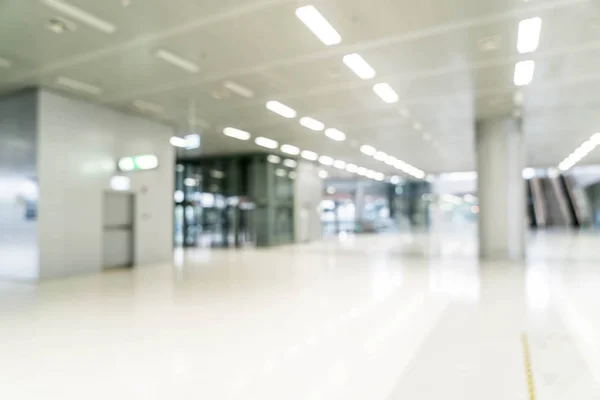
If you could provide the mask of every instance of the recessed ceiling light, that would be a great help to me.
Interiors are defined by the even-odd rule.
[[[329,166],[333,165],[334,161],[335,160],[331,157],[327,156],[320,156],[319,158],[319,162],[324,165]]]
[[[43,4],[61,12],[89,26],[99,30],[105,33],[111,34],[115,32],[117,29],[115,25],[75,6],[60,0],[41,0]]]
[[[233,138],[240,140],[249,140],[251,136],[248,132],[231,127],[225,127],[223,131],[224,135]]]
[[[356,173],[359,175],[364,176],[366,175],[368,170],[364,167],[358,167]]]
[[[346,165],[346,162],[342,160],[335,160],[333,164],[334,167],[338,169],[345,169]]]
[[[270,163],[274,164],[278,164],[281,162],[281,158],[279,156],[271,154],[272,155],[267,156],[267,161]]]
[[[291,159],[286,159],[283,161],[283,165],[289,168],[295,168],[297,166],[297,162],[295,160]]]
[[[517,46],[518,52],[522,54],[532,52],[538,48],[542,22],[541,18],[537,17],[526,19],[519,22],[518,31],[518,37]]]
[[[395,165],[395,164],[397,160],[396,158],[390,155],[388,155],[384,161],[386,164],[391,166]]]
[[[191,61],[180,56],[168,50],[162,49],[156,51],[155,56],[173,65],[192,73],[196,73],[200,72],[200,67],[196,64]]]
[[[311,5],[301,7],[297,8],[295,12],[297,17],[326,45],[333,45],[341,43],[341,37],[339,34],[315,7]]]
[[[385,174],[384,174],[380,172],[376,172],[375,177],[374,175],[374,179],[378,181],[382,181],[385,180]]]
[[[275,175],[279,177],[286,177],[287,175],[287,171],[284,169],[279,168],[275,170]]]
[[[337,141],[343,141],[346,139],[346,135],[342,132],[336,129],[333,128],[329,128],[325,130],[325,135],[331,139]]]
[[[262,137],[259,137],[255,138],[255,143],[260,146],[263,147],[271,149],[276,149],[278,146],[278,142],[274,140],[268,138]]]
[[[343,59],[344,64],[349,68],[360,78],[364,80],[372,79],[376,76],[376,72],[360,55],[356,53],[352,53],[344,56]]]
[[[3,68],[10,68],[12,66],[12,62],[10,60],[0,57],[0,67]]]
[[[224,87],[237,94],[243,97],[249,98],[253,98],[254,97],[254,93],[252,90],[232,81],[225,81],[224,83]]]
[[[176,136],[174,136],[170,138],[170,144],[176,147],[185,148],[188,146],[188,141],[184,138]]]
[[[385,102],[390,104],[398,102],[399,98],[397,94],[389,84],[385,83],[378,83],[373,86],[374,92]]]
[[[373,156],[377,151],[374,147],[367,145],[363,145],[360,147],[360,151],[365,154],[369,156]]]
[[[141,100],[134,100],[132,103],[134,107],[140,110],[144,111],[148,111],[156,114],[160,114],[164,112],[164,107],[160,105],[145,101]]]
[[[350,172],[351,173],[356,173],[358,168],[355,164],[347,164],[346,167],[346,171]]]
[[[69,78],[60,76],[57,80],[57,84],[61,85],[80,92],[84,92],[95,95],[100,95],[103,91],[103,89],[96,86],[79,81]]]
[[[275,113],[285,118],[292,119],[290,118],[295,118],[297,114],[295,110],[277,101],[268,101],[266,104],[266,108]]]
[[[324,170],[320,170],[319,172],[319,176],[321,179],[325,179],[329,176],[328,175],[327,171]]]
[[[296,155],[300,154],[300,149],[297,147],[292,145],[286,144],[285,144],[281,146],[280,150],[284,153],[292,155]]]
[[[373,156],[376,160],[381,161],[385,161],[388,156],[385,152],[379,151],[377,151]]]
[[[305,127],[314,131],[322,131],[325,127],[325,125],[321,122],[317,120],[310,117],[304,117],[300,119],[300,124]]]
[[[413,127],[414,129],[418,131],[422,129],[423,127],[421,123],[419,122],[414,122]]]
[[[318,158],[318,154],[314,152],[306,150],[305,150],[301,152],[301,157],[307,160],[312,161],[316,161]]]
[[[535,65],[534,61],[530,60],[525,61],[521,61],[516,63],[514,71],[514,77],[513,81],[516,86],[523,86],[528,85],[532,81],[534,73]]]

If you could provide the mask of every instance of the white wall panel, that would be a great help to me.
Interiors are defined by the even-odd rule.
[[[100,272],[102,263],[103,193],[110,189],[110,179],[116,172],[116,162],[120,157],[152,153],[158,156],[160,165],[157,170],[132,172],[127,174],[131,179],[131,191],[136,193],[135,218],[135,264],[146,264],[164,262],[172,258],[174,151],[168,142],[173,130],[166,126],[95,105],[44,91],[40,94],[38,165],[40,181],[40,205],[39,234],[41,273],[42,278]]]
[[[304,242],[318,240],[322,238],[322,229],[319,211],[318,210],[322,199],[323,187],[323,180],[318,176],[319,168],[317,165],[299,160],[296,172],[297,176],[294,182],[294,216],[295,238],[296,242]]]

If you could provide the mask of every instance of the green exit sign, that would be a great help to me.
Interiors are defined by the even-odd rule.
[[[143,170],[150,170],[154,169],[158,167],[158,159],[155,155],[149,154],[141,155],[121,158],[118,162],[118,170],[126,172],[130,171]]]

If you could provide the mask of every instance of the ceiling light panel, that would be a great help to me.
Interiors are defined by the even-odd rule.
[[[170,144],[173,146],[182,148],[186,148],[187,146],[187,141],[186,139],[181,137],[174,136],[170,138]]]
[[[309,161],[316,161],[318,158],[318,154],[314,152],[307,150],[305,150],[301,152],[301,157]]]
[[[360,55],[356,53],[352,53],[347,55],[343,57],[343,61],[345,65],[349,68],[360,78],[364,80],[372,79],[376,76],[376,72]]]
[[[180,56],[168,50],[164,49],[158,49],[155,54],[158,58],[170,64],[178,67],[191,73],[196,73],[200,72],[200,67],[196,64],[191,61]]]
[[[274,164],[278,164],[281,162],[281,158],[279,156],[271,154],[272,155],[267,156],[267,161],[270,163]]]
[[[315,7],[311,5],[301,7],[297,8],[295,12],[297,17],[327,46],[338,44],[341,42],[341,36],[335,29]]]
[[[373,91],[386,103],[390,104],[398,102],[399,98],[397,94],[389,84],[385,83],[378,83],[373,86]]]
[[[377,151],[374,147],[367,145],[362,145],[360,149],[361,152],[369,156],[373,156]]]
[[[299,155],[300,153],[300,149],[297,147],[292,145],[286,144],[285,144],[281,146],[280,150],[284,153],[292,155]]]
[[[531,18],[520,21],[518,27],[518,34],[517,49],[521,54],[533,52],[538,48],[541,29],[542,23],[542,19],[538,17],[534,17],[536,18]]]
[[[266,103],[266,108],[275,113],[285,118],[291,119],[296,117],[297,113],[295,110],[277,101],[270,101]]]
[[[115,33],[117,29],[115,25],[88,12],[80,8],[60,0],[41,0],[42,4],[54,9],[66,15],[102,32],[109,34]]]
[[[263,147],[271,149],[275,149],[279,147],[278,142],[274,140],[268,138],[262,137],[258,137],[255,139],[255,143],[260,146]]]
[[[346,166],[346,162],[341,160],[335,160],[333,164],[334,167],[338,169],[345,169]]]
[[[232,92],[240,96],[247,98],[253,98],[255,94],[252,90],[235,82],[231,81],[225,81],[223,86]]]
[[[331,139],[337,141],[343,141],[347,138],[346,137],[345,133],[333,128],[329,128],[325,130],[325,135]]]
[[[231,127],[226,127],[223,131],[224,135],[233,138],[240,140],[249,140],[251,136],[248,132]]]
[[[333,165],[334,161],[334,159],[328,156],[320,156],[319,158],[319,162],[324,165],[329,166]]]
[[[79,92],[83,92],[94,95],[98,95],[102,93],[103,89],[93,85],[79,81],[66,77],[61,76],[57,80],[57,84],[58,84],[71,89]]]
[[[289,168],[295,168],[297,166],[297,162],[295,160],[291,159],[286,159],[283,161],[283,165]]]
[[[325,125],[321,122],[317,120],[310,117],[304,117],[300,119],[300,124],[305,127],[314,131],[322,131],[325,127]]]
[[[528,85],[532,81],[534,73],[535,65],[534,61],[530,60],[525,61],[521,61],[516,63],[514,71],[514,76],[513,81],[516,86],[523,86]]]

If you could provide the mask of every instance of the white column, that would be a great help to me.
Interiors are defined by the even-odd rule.
[[[478,193],[480,206],[479,221],[479,243],[480,257],[484,259],[515,260],[522,260],[525,256],[526,194],[522,171],[525,164],[524,143],[521,127],[521,120],[509,117],[504,118],[495,118],[478,121],[476,128],[476,158],[478,177]]]

